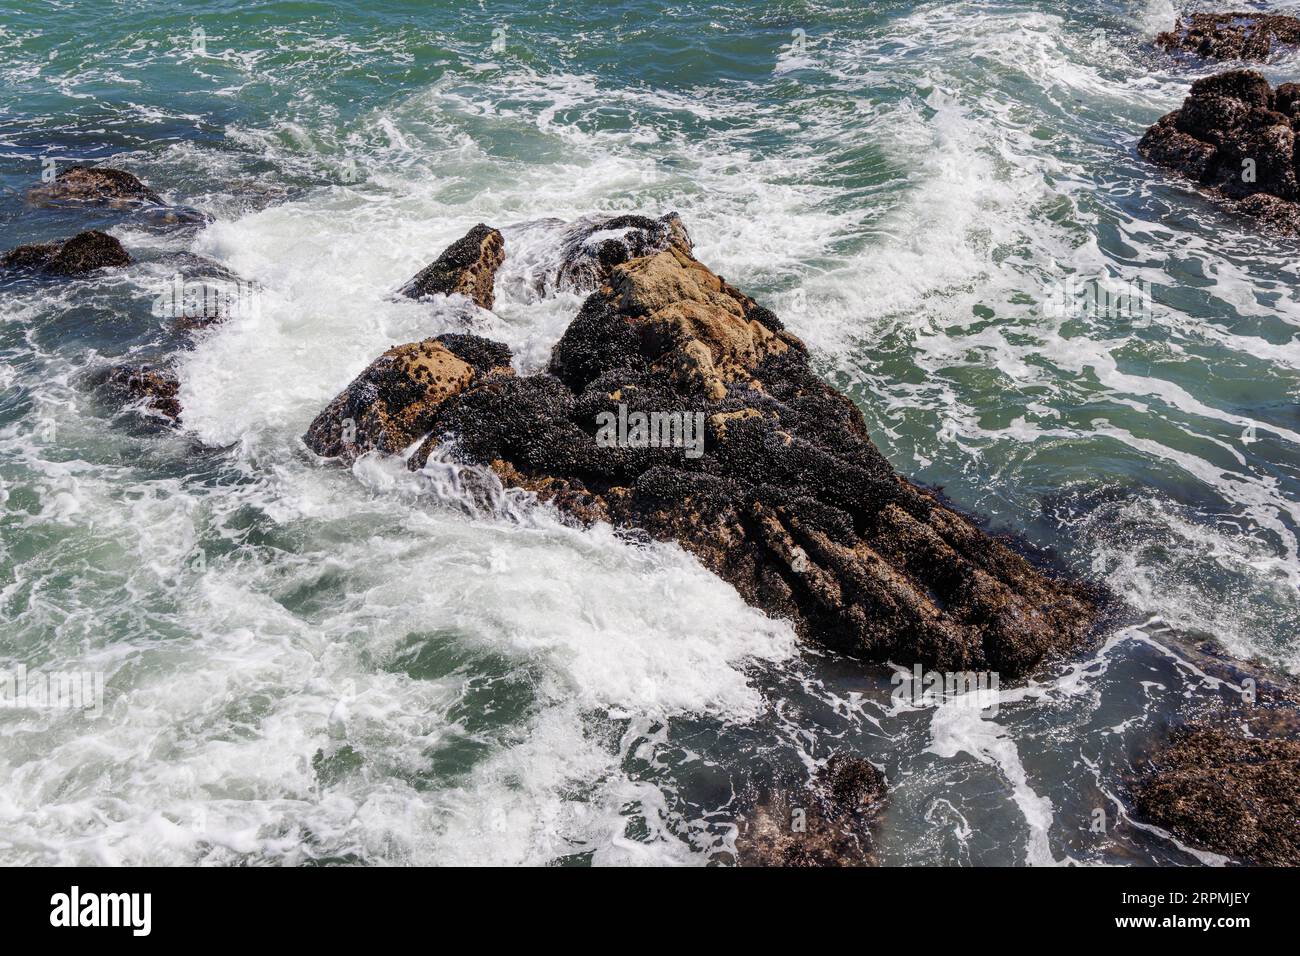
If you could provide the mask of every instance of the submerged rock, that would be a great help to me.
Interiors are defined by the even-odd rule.
[[[919,663],[942,670],[994,669],[1010,677],[1025,672],[1050,652],[1071,648],[1088,634],[1097,611],[1088,589],[1051,578],[928,493],[900,478],[872,443],[859,408],[813,374],[805,346],[769,312],[673,244],[666,250],[611,267],[608,282],[590,296],[553,351],[550,372],[522,377],[510,373],[506,348],[472,336],[446,337],[391,349],[329,405],[304,437],[313,451],[348,458],[372,448],[394,453],[428,433],[409,465],[418,469],[446,439],[453,438],[460,461],[489,466],[506,486],[524,488],[583,521],[603,520],[681,544],[755,606],[792,621],[804,637],[873,660]],[[431,367],[419,375],[399,363],[420,354]],[[351,444],[341,438],[345,419],[355,427]]]
[[[101,268],[129,265],[132,260],[118,240],[108,234],[95,230],[87,230],[63,241],[19,246],[0,257],[0,270],[14,272],[35,272],[61,276],[83,275]]]
[[[214,222],[215,218],[209,213],[193,207],[180,205],[151,205],[141,209],[133,219],[134,223],[156,231],[169,230],[179,227],[200,227]]]
[[[674,211],[656,219],[638,215],[600,216],[585,217],[567,225],[561,237],[561,263],[555,279],[556,288],[567,291],[588,292],[598,288],[609,279],[613,267],[633,259],[664,251],[674,246],[689,255],[693,252],[692,244],[683,222]]]
[[[181,415],[181,406],[178,399],[179,382],[174,372],[169,368],[147,365],[119,365],[111,368],[104,381],[107,388],[125,401],[137,405],[173,423],[178,423]]]
[[[58,174],[51,183],[33,188],[28,192],[28,200],[37,203],[59,203],[66,202],[105,205],[119,205],[140,204],[163,205],[162,198],[132,174],[123,170],[101,167],[89,167],[77,165],[67,168]]]
[[[243,279],[224,265],[209,258],[187,252],[167,253],[152,262],[153,266],[174,269],[170,277],[160,283],[150,311],[156,316],[172,322],[176,329],[188,332],[197,332],[236,317],[253,317],[259,312],[261,291],[257,284]]]
[[[877,865],[871,831],[888,794],[885,777],[877,768],[864,759],[836,753],[805,788],[775,788],[744,811],[735,843],[737,863],[742,866],[781,866],[804,867]]]
[[[159,265],[173,269],[187,281],[213,281],[235,283],[244,282],[242,278],[228,267],[211,258],[190,252],[183,251],[166,253],[154,260]]]
[[[447,295],[458,293],[466,296],[482,308],[490,310],[494,304],[494,276],[504,260],[504,239],[499,231],[481,223],[475,226],[463,237],[450,246],[432,263],[415,276],[399,290],[400,294],[413,298],[439,294]]]
[[[1201,188],[1241,212],[1254,217],[1264,230],[1300,236],[1300,184],[1297,180],[1296,136],[1300,129],[1300,85],[1286,83],[1273,90],[1266,79],[1254,70],[1233,70],[1196,81],[1181,108],[1166,115],[1148,130],[1138,145],[1139,152],[1150,161],[1179,172],[1196,181]]]
[[[1244,736],[1240,730],[1196,724],[1176,733],[1169,744],[1153,756],[1147,773],[1133,788],[1137,814],[1188,844],[1256,865],[1300,866],[1300,740],[1293,733],[1285,739]]]
[[[1156,46],[1166,50],[1182,50],[1215,59],[1235,59],[1261,62],[1269,58],[1279,47],[1300,45],[1300,19],[1289,16],[1245,11],[1221,13],[1195,13],[1179,18],[1173,30],[1161,33],[1156,38]]]

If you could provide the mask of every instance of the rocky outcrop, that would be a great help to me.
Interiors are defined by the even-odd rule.
[[[742,866],[774,866],[807,867],[876,865],[872,829],[888,792],[884,775],[865,759],[835,754],[806,787],[773,787],[743,810],[735,843],[737,863]]]
[[[83,275],[102,268],[130,265],[132,260],[118,240],[108,234],[91,229],[64,241],[19,246],[0,257],[0,272],[24,273],[28,272],[67,277]]]
[[[397,455],[426,435],[432,428],[446,400],[467,388],[484,374],[511,375],[509,349],[470,335],[447,334],[415,343],[392,347],[376,360],[315,418],[303,440],[317,454],[350,462],[371,449]]]
[[[448,295],[457,293],[468,297],[479,307],[490,310],[494,304],[494,282],[496,272],[504,260],[504,241],[500,231],[480,223],[444,251],[437,260],[425,268],[399,290],[400,294],[416,299],[438,294]]]
[[[1191,52],[1207,58],[1224,60],[1229,59],[1263,62],[1281,47],[1300,45],[1300,19],[1290,16],[1241,11],[1222,13],[1195,13],[1179,18],[1173,30],[1159,34],[1156,38],[1156,46],[1164,50]]]
[[[35,203],[76,203],[100,205],[123,206],[144,204],[163,205],[161,197],[128,171],[103,167],[89,167],[77,165],[63,170],[48,184],[36,187],[28,191],[28,200]]]
[[[125,403],[132,404],[155,414],[172,423],[178,423],[181,415],[181,406],[178,399],[179,382],[174,372],[170,368],[147,365],[119,365],[110,369],[104,381],[108,391]]]
[[[561,263],[555,278],[555,288],[566,291],[585,292],[593,291],[609,280],[613,267],[636,258],[654,254],[675,247],[688,255],[693,253],[693,246],[684,224],[677,213],[673,212],[656,219],[634,214],[614,216],[588,216],[569,224],[561,236]]]
[[[1285,738],[1244,736],[1240,729],[1196,724],[1176,733],[1169,744],[1151,758],[1149,770],[1133,787],[1136,814],[1166,830],[1185,843],[1255,865],[1300,866],[1300,739],[1294,733]]]
[[[1204,190],[1243,214],[1255,217],[1261,228],[1282,234],[1300,235],[1300,185],[1297,178],[1296,136],[1300,129],[1300,85],[1287,83],[1274,90],[1260,73],[1252,70],[1234,70],[1196,81],[1181,108],[1164,116],[1146,132],[1137,149],[1146,159],[1192,178]]]
[[[1097,611],[1085,588],[1053,579],[935,498],[899,477],[872,444],[860,410],[813,374],[805,346],[773,315],[672,243],[667,250],[610,267],[609,280],[589,297],[553,351],[549,372],[522,377],[510,372],[505,347],[469,336],[437,339],[391,349],[337,397],[310,427],[305,443],[319,454],[349,458],[373,448],[394,454],[428,433],[409,465],[418,469],[448,437],[461,461],[489,466],[506,486],[525,488],[584,522],[601,520],[678,542],[755,606],[790,620],[806,638],[873,660],[919,663],[942,670],[998,670],[1008,677],[1023,673],[1051,652],[1074,646],[1088,633]]]

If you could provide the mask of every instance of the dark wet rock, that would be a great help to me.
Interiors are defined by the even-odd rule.
[[[738,865],[808,867],[877,865],[872,830],[888,792],[884,775],[864,759],[836,753],[806,787],[773,785],[743,809],[735,844]]]
[[[1158,165],[1177,170],[1190,178],[1199,181],[1206,173],[1217,152],[1216,146],[1178,129],[1173,118],[1174,114],[1170,114],[1159,121],[1146,132],[1138,147],[1143,156]]]
[[[1174,170],[1194,180],[1200,188],[1236,211],[1252,217],[1263,230],[1280,234],[1300,235],[1300,182],[1297,178],[1297,134],[1300,130],[1300,88],[1288,83],[1273,91],[1264,77],[1254,70],[1233,70],[1196,81],[1181,108],[1163,117],[1145,133],[1138,147],[1140,153],[1154,163]]]
[[[1089,633],[1097,609],[1087,588],[1053,579],[929,494],[900,478],[872,443],[859,408],[813,374],[805,346],[764,309],[674,244],[666,250],[612,267],[609,281],[591,295],[554,350],[549,372],[518,378],[504,369],[504,346],[475,359],[444,338],[391,350],[330,404],[307,433],[307,444],[321,454],[350,457],[370,448],[396,453],[426,432],[428,437],[409,461],[417,469],[450,437],[462,462],[489,466],[506,486],[527,489],[582,521],[605,521],[681,544],[755,606],[792,621],[804,637],[868,658],[954,670],[996,669],[1008,677],[1023,673],[1054,651],[1072,648]],[[439,350],[436,377],[394,370],[400,350]],[[352,419],[358,433],[351,448],[339,438],[342,420]],[[653,441],[635,423],[641,413],[656,432]]]
[[[439,294],[463,294],[482,308],[490,310],[494,304],[494,282],[496,272],[504,260],[504,239],[499,231],[480,223],[444,251],[435,262],[425,268],[399,290],[400,294],[413,298],[418,298]]]
[[[1171,51],[1183,51],[1214,59],[1232,59],[1263,62],[1281,47],[1300,45],[1300,19],[1291,16],[1242,11],[1221,13],[1195,13],[1179,18],[1173,30],[1159,34],[1155,42],[1159,48]]]
[[[583,292],[593,291],[607,281],[614,266],[676,246],[689,255],[694,251],[684,223],[674,211],[656,219],[636,214],[585,217],[567,225],[561,237],[561,264],[555,279],[556,287],[561,290]]]
[[[303,439],[309,448],[324,457],[339,457],[349,462],[372,449],[396,455],[424,436],[431,428],[444,401],[487,373],[510,375],[508,349],[471,335],[450,334],[415,343],[391,347],[365,370],[315,418]]]
[[[188,252],[174,252],[164,254],[154,261],[163,266],[171,268],[188,280],[209,280],[235,283],[243,281],[239,275],[221,263],[208,257]]]
[[[179,383],[172,369],[146,364],[142,365],[118,365],[110,369],[104,381],[107,388],[124,402],[136,405],[173,423],[178,423],[181,416],[181,408],[178,398]]]
[[[194,227],[207,225],[213,222],[214,218],[211,214],[193,207],[178,205],[151,205],[141,209],[132,220],[133,224],[138,224],[154,231],[172,230],[178,227]]]
[[[103,268],[124,266],[130,264],[131,258],[117,239],[103,232],[92,230],[80,233],[61,244],[47,266],[47,270],[60,275],[80,275]]]
[[[1220,97],[1238,100],[1251,107],[1269,107],[1273,100],[1273,92],[1267,80],[1258,71],[1250,69],[1236,69],[1222,72],[1194,81],[1190,93],[1193,98]]]
[[[37,203],[80,203],[118,206],[139,204],[162,205],[162,198],[132,174],[123,170],[104,167],[89,167],[77,165],[60,171],[51,183],[35,187],[28,192],[29,201]]]
[[[103,268],[129,265],[132,260],[118,240],[108,234],[90,229],[64,241],[20,246],[0,257],[0,272],[32,272],[60,276],[78,276]]]
[[[1254,737],[1244,735],[1239,726],[1229,727],[1202,724],[1186,727],[1175,733],[1168,744],[1152,756],[1145,774],[1132,786],[1136,815],[1166,830],[1186,844],[1256,865],[1300,866],[1300,738],[1293,730],[1287,737]]]
[[[437,337],[436,341],[458,358],[472,367],[477,374],[487,374],[493,372],[502,372],[509,373],[511,369],[511,354],[509,348],[499,343],[472,334],[454,333],[445,333]]]
[[[1300,84],[1287,82],[1279,85],[1274,92],[1273,107],[1280,113],[1292,121],[1300,119]]]
[[[62,244],[54,241],[54,243],[29,244],[16,247],[0,257],[0,270],[8,272],[24,272],[41,270],[48,266]]]
[[[1300,235],[1300,204],[1282,199],[1266,193],[1258,193],[1240,201],[1238,207],[1243,212],[1255,218],[1263,228],[1272,233],[1286,235]]]

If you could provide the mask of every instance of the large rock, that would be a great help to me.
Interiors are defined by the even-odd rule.
[[[876,865],[872,831],[887,794],[885,776],[865,759],[835,754],[805,788],[773,786],[744,809],[734,846],[739,866],[823,867]]]
[[[935,498],[900,478],[872,444],[860,410],[813,374],[805,346],[771,314],[675,246],[613,267],[608,282],[591,295],[554,350],[549,373],[518,377],[506,371],[504,348],[473,338],[473,348],[492,357],[475,361],[440,339],[461,361],[441,356],[438,382],[390,371],[395,353],[391,350],[333,402],[307,433],[307,444],[322,454],[348,456],[371,447],[397,453],[419,434],[429,434],[409,463],[418,469],[448,436],[465,462],[489,465],[505,485],[526,488],[583,521],[603,520],[678,542],[758,608],[791,620],[807,638],[868,658],[954,670],[995,669],[1009,676],[1025,672],[1050,652],[1072,647],[1089,632],[1096,608],[1085,589],[1050,577]],[[346,417],[364,437],[348,449],[335,430]]]
[[[1300,45],[1300,19],[1290,16],[1241,11],[1222,13],[1195,13],[1179,18],[1173,30],[1158,34],[1155,44],[1162,49],[1187,51],[1212,59],[1233,59],[1261,62],[1267,60],[1279,47]]]
[[[1256,865],[1300,866],[1300,740],[1293,734],[1286,738],[1246,737],[1237,729],[1203,725],[1187,727],[1175,734],[1170,743],[1151,758],[1147,774],[1134,785],[1136,813],[1188,844]]]
[[[101,167],[89,167],[77,165],[67,168],[58,174],[51,183],[33,188],[28,192],[29,201],[37,203],[79,203],[116,206],[148,204],[161,205],[164,201],[135,176],[123,170]]]
[[[437,260],[421,271],[398,291],[403,295],[416,299],[437,294],[448,295],[458,293],[466,296],[482,308],[490,310],[494,304],[494,284],[496,272],[504,260],[504,241],[500,231],[480,223],[444,251]]]
[[[1196,181],[1203,190],[1238,211],[1250,216],[1266,231],[1300,236],[1300,182],[1297,178],[1296,138],[1300,128],[1300,87],[1285,83],[1274,91],[1264,77],[1254,70],[1233,70],[1196,81],[1181,108],[1163,117],[1145,133],[1138,147],[1140,153],[1154,163],[1176,171]]]
[[[0,272],[33,272],[61,276],[80,276],[102,268],[129,265],[132,260],[118,240],[108,234],[95,230],[88,230],[63,241],[19,246],[0,257]]]
[[[179,382],[174,372],[170,368],[146,364],[142,365],[118,365],[110,369],[104,381],[109,391],[123,401],[132,404],[173,424],[179,423],[182,409],[178,399]]]
[[[635,258],[643,257],[675,247],[688,254],[694,251],[684,223],[674,211],[656,219],[634,214],[613,216],[586,216],[567,225],[561,236],[561,262],[555,278],[556,288],[567,291],[588,292],[595,290],[608,280],[613,267]]]

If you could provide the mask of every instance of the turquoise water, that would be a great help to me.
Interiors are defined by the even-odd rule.
[[[93,226],[112,230],[141,262],[82,282],[0,287],[0,656],[7,666],[103,673],[104,713],[0,709],[0,861],[7,863],[725,863],[746,787],[850,749],[883,765],[895,788],[879,834],[885,863],[1212,863],[1122,816],[1123,783],[1135,759],[1171,724],[1232,695],[1185,659],[1195,641],[1293,673],[1299,668],[1300,360],[1296,244],[1261,237],[1135,156],[1136,139],[1208,69],[1154,55],[1148,39],[1175,18],[1168,2],[618,4],[579,10],[557,4],[21,3],[0,3],[0,249]],[[812,346],[823,374],[854,396],[894,465],[1119,593],[1132,612],[1093,648],[1004,693],[996,716],[892,705],[890,671],[809,651],[672,546],[634,547],[602,528],[580,533],[518,498],[489,515],[467,511],[454,483],[369,459],[348,471],[316,465],[297,441],[316,411],[386,346],[456,328],[454,314],[389,294],[476,221],[504,228],[509,255],[484,333],[512,345],[521,370],[538,369],[581,301],[576,295],[537,296],[529,279],[554,253],[549,217],[674,209],[686,219],[702,261],[776,311]],[[210,226],[163,230],[125,212],[30,208],[21,198],[49,160],[122,164],[168,198],[215,215]],[[258,309],[187,342],[150,311],[178,251],[208,256],[259,286]],[[174,434],[105,402],[94,376],[114,361],[176,360],[187,429]],[[1119,317],[1048,306],[1069,275],[1148,284],[1151,308]],[[1298,74],[1294,58],[1264,68],[1274,82]],[[1089,828],[1096,807],[1107,810],[1107,833]]]

